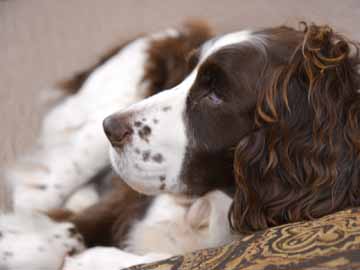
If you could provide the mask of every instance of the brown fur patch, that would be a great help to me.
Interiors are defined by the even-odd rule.
[[[146,71],[144,77],[144,81],[150,81],[148,95],[150,96],[164,90],[175,86],[181,82],[189,72],[187,57],[192,51],[196,49],[207,40],[212,37],[212,32],[209,26],[204,21],[188,21],[183,27],[179,36],[177,37],[170,37],[154,41],[148,50],[149,54],[149,60],[146,67]]]
[[[49,211],[46,213],[52,220],[60,222],[69,220],[75,214],[71,211],[66,209],[60,208],[58,209],[53,209]]]

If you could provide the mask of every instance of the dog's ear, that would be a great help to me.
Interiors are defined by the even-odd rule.
[[[149,59],[146,66],[144,79],[147,83],[148,89],[148,95],[152,95],[164,90],[174,87],[182,81],[190,71],[188,67],[188,55],[204,43],[204,42],[212,37],[212,31],[206,23],[201,21],[189,21],[180,29],[179,33],[159,39],[153,41],[148,51],[149,55]]]
[[[230,217],[233,228],[238,231],[248,232],[290,222],[315,218],[349,207],[360,205],[360,96],[358,91],[360,84],[359,65],[360,61],[358,45],[333,32],[329,26],[305,25],[305,29],[296,48],[287,62],[277,66],[268,72],[271,76],[259,93],[255,116],[257,131],[242,140],[237,147],[235,155],[235,174],[238,187],[232,207]]]

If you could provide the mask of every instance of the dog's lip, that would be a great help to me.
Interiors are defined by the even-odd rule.
[[[138,177],[144,177],[144,174],[146,177],[157,178],[162,177],[167,175],[167,167],[165,162],[164,162],[160,164],[155,162],[150,162],[152,161],[145,162],[135,156],[126,158],[130,162],[126,168],[121,168],[117,167],[119,171],[126,171],[131,169],[132,173],[136,173]],[[126,153],[130,150],[128,149],[123,147],[117,148],[119,147],[111,147],[115,153],[114,154],[118,157],[116,158],[121,159],[125,157],[123,156],[128,156]],[[151,163],[151,166],[147,165]]]
[[[110,141],[109,139],[109,141],[112,146],[113,147],[117,149],[121,149],[125,147],[127,144],[131,143],[132,139],[132,136],[133,132],[129,132],[121,141]]]
[[[136,165],[137,171],[139,172],[143,172],[150,177],[160,177],[166,175],[166,166],[157,164],[158,163],[151,163],[155,166],[148,167],[144,166],[141,165],[145,165],[144,163],[142,164],[137,162]]]

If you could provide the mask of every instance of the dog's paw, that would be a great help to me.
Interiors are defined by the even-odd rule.
[[[109,270],[118,270],[132,266],[152,262],[163,259],[169,256],[158,254],[152,254],[141,256],[122,251],[116,248],[99,247],[95,247],[87,250],[79,255],[73,256],[69,256],[66,258],[64,266],[62,270],[100,270],[104,269]]]
[[[44,215],[36,214],[26,214],[20,215],[15,215],[0,216],[0,269],[17,270],[49,270],[60,269],[64,262],[64,258],[68,255],[76,254],[84,249],[83,239],[77,232],[74,226],[69,223],[57,223],[52,221]]]
[[[78,232],[74,225],[70,223],[58,223],[49,233],[46,239],[60,250],[64,250],[66,255],[73,255],[78,253],[84,250],[84,241],[82,236]]]

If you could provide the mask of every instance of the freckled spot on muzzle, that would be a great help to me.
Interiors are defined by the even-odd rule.
[[[145,162],[149,160],[151,152],[149,151],[144,151],[142,155],[143,159],[144,162],[145,160]]]
[[[155,154],[153,157],[152,155],[152,160],[157,163],[162,163],[164,159],[163,156],[159,153]]]
[[[28,184],[28,186],[32,188],[41,190],[45,190],[47,189],[47,185],[43,184]]]
[[[151,128],[149,126],[145,125],[145,126],[141,128],[138,132],[139,137],[143,140],[147,142],[149,142],[149,139],[148,139],[151,133]]]
[[[162,111],[166,112],[171,110],[171,106],[166,106],[162,108]]]

